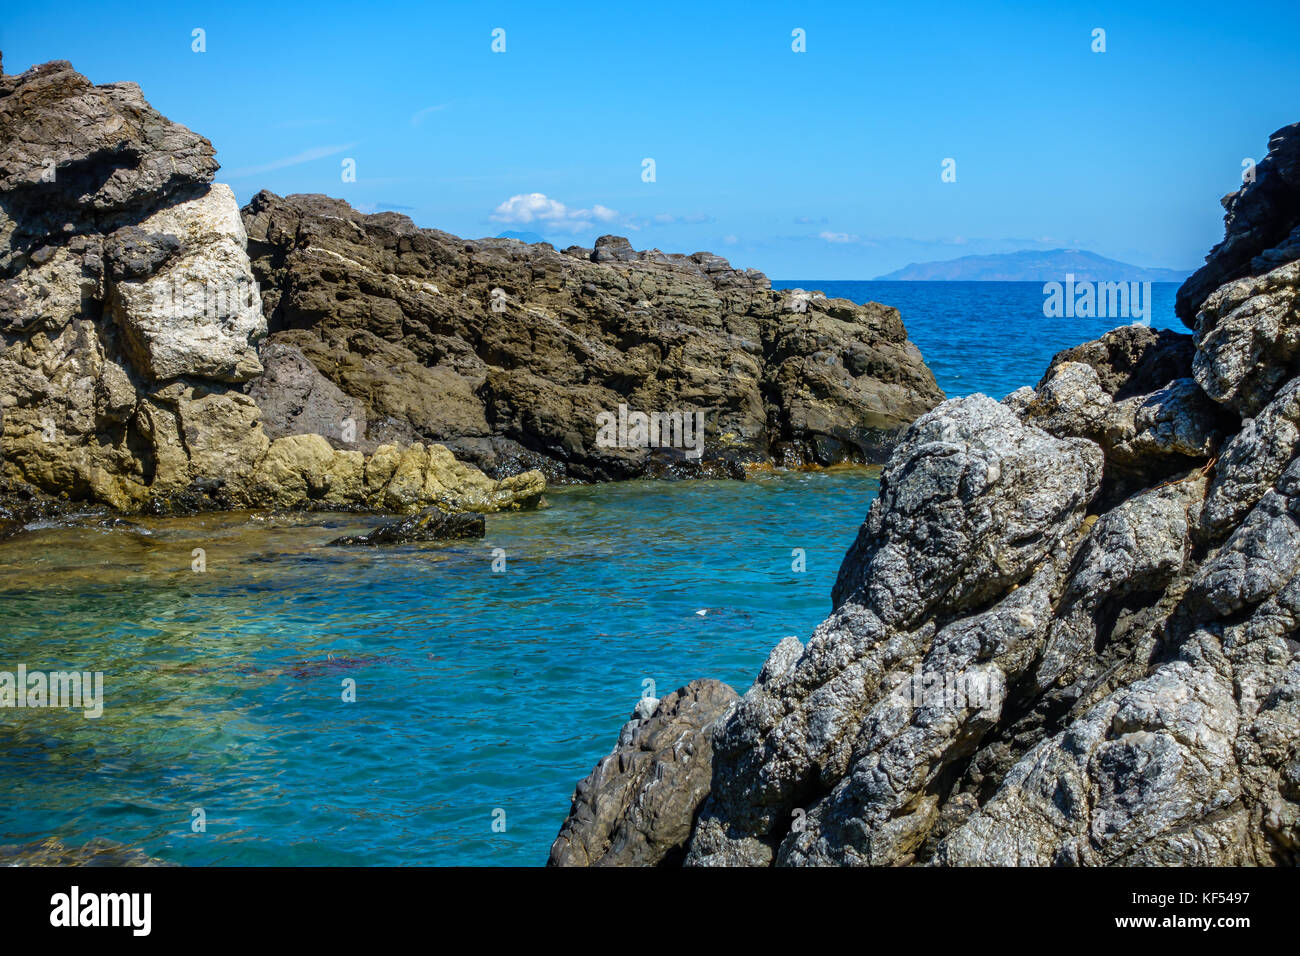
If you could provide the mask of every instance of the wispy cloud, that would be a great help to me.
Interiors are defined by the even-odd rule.
[[[689,214],[685,215],[659,214],[652,217],[653,223],[664,225],[681,225],[704,224],[714,222],[713,217],[706,214]]]
[[[819,238],[832,243],[852,243],[857,241],[859,237],[855,235],[841,232],[823,231],[819,233]]]
[[[264,164],[240,168],[228,171],[224,174],[227,179],[247,178],[280,169],[298,165],[341,153],[358,145],[357,141],[345,144],[315,147],[287,157]]]
[[[414,113],[410,118],[410,124],[414,126],[420,126],[431,114],[447,109],[447,104],[439,104],[426,107]]]

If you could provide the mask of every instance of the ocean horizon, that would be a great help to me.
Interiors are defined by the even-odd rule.
[[[876,301],[899,309],[910,339],[916,344],[948,399],[979,392],[999,400],[1020,387],[1037,385],[1055,353],[1098,338],[1113,328],[1131,323],[1132,319],[1100,317],[1052,318],[1044,315],[1043,281],[941,281],[772,279],[772,288],[785,290],[800,288],[859,303]],[[1152,282],[1150,327],[1188,332],[1173,310],[1179,282]]]

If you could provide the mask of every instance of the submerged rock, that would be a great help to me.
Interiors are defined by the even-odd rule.
[[[141,850],[101,838],[95,838],[80,846],[68,846],[56,838],[51,837],[44,840],[28,844],[0,846],[0,865],[19,866],[54,867],[84,866],[91,867],[119,867],[172,866],[168,862],[149,856]]]
[[[688,830],[686,865],[1295,865],[1300,862],[1300,278],[1300,244],[1286,239],[1300,216],[1299,125],[1276,133],[1258,179],[1228,201],[1227,237],[1179,294],[1179,314],[1194,318],[1194,338],[1130,327],[1059,354],[1036,389],[1022,388],[998,404],[979,395],[945,403],[913,423],[884,468],[879,495],[839,571],[831,615],[804,644],[792,637],[778,644],[751,687],[673,771],[710,775],[707,797],[661,807],[638,837],[643,844]],[[601,818],[613,819],[655,792],[653,778],[607,790]],[[638,853],[609,850],[600,863],[647,863]],[[576,853],[552,862],[588,863]]]
[[[363,535],[340,537],[329,542],[329,546],[373,546],[483,537],[485,533],[485,520],[482,514],[459,513],[451,514],[433,508],[408,517],[398,522],[383,525]]]

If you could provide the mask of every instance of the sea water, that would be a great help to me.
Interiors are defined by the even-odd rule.
[[[488,516],[485,540],[374,549],[326,547],[329,539],[369,528],[375,520],[342,515],[211,515],[187,519],[138,519],[114,527],[53,525],[0,544],[0,670],[103,672],[102,713],[96,720],[73,708],[0,709],[0,846],[56,839],[71,848],[103,840],[170,862],[195,865],[540,864],[567,811],[573,787],[608,750],[641,695],[662,696],[696,677],[715,677],[743,692],[776,642],[792,634],[804,641],[828,612],[835,573],[878,488],[878,469],[850,468],[823,472],[759,474],[747,482],[645,481],[551,490],[540,511]],[[1030,283],[839,283],[805,281],[781,284],[894,304],[948,395],[982,391],[996,397],[1038,380],[1054,351],[1096,337],[1116,321],[1043,318],[1041,285]],[[1173,285],[1156,285],[1154,326],[1173,328]]]

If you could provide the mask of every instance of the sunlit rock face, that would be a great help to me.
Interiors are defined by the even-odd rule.
[[[797,291],[774,291],[765,275],[706,252],[684,255],[634,249],[624,237],[603,236],[589,249],[503,239],[470,240],[423,228],[397,213],[362,214],[341,200],[319,195],[278,196],[263,190],[242,212],[273,347],[295,349],[343,394],[363,405],[368,441],[435,441],[496,476],[536,466],[553,479],[587,481],[662,475],[740,477],[747,465],[819,465],[883,461],[909,423],[944,399],[896,309],[877,303],[859,304]],[[700,414],[704,440],[690,445],[620,427],[620,441],[602,439],[601,415],[620,417]]]
[[[1300,859],[1300,262],[1293,231],[1300,218],[1300,124],[1274,133],[1258,179],[1225,202],[1227,236],[1179,293],[1179,309],[1194,336],[1128,327],[1059,354],[1037,388],[1022,388],[998,403],[979,395],[944,403],[910,427],[884,469],[880,492],[841,567],[831,615],[808,640],[778,643],[752,687],[709,725],[674,774],[708,766],[709,791],[644,835],[639,846],[690,828],[682,853],[648,861],[702,865],[1295,865]],[[601,855],[604,863],[647,863],[641,850]],[[648,798],[650,781],[617,797],[630,807]],[[566,829],[583,825],[581,787]]]
[[[251,267],[242,217],[230,187],[211,182],[218,168],[210,142],[155,112],[133,83],[95,86],[61,60],[0,79],[0,400],[4,418],[0,483],[0,533],[14,533],[24,522],[51,513],[60,501],[90,501],[121,510],[184,511],[212,508],[335,508],[413,511],[426,507],[486,511],[535,503],[545,482],[537,471],[494,480],[431,442],[363,446],[356,440],[366,427],[349,414],[358,404],[318,407],[315,416],[292,414],[315,370],[264,382],[260,353],[267,333],[262,298]],[[260,399],[277,418],[269,433]]]
[[[267,334],[260,296],[252,275],[246,249],[246,238],[235,197],[228,186],[216,183],[202,196],[163,209],[141,222],[131,239],[119,239],[110,260],[119,264],[110,277],[108,296],[114,318],[125,334],[125,344],[134,366],[155,383],[186,376],[231,383],[247,381],[263,371],[255,345]],[[138,280],[130,277],[129,266],[157,257],[157,264]],[[135,255],[121,248],[138,236],[138,246],[157,248]]]

